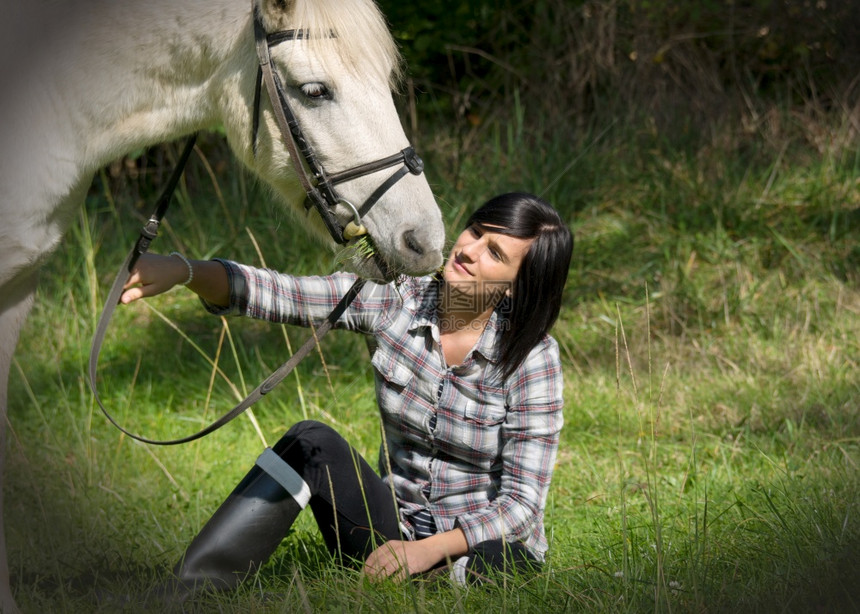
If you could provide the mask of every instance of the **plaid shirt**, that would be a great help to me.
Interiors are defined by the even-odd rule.
[[[461,527],[470,547],[489,539],[520,541],[541,560],[547,548],[542,516],[556,457],[562,422],[562,374],[557,342],[546,335],[507,381],[498,381],[496,340],[501,322],[494,312],[482,336],[461,365],[447,366],[441,348],[437,312],[439,282],[430,277],[405,279],[400,285],[367,283],[336,326],[373,335],[378,346],[373,356],[377,398],[387,439],[380,451],[380,472],[385,480],[392,482],[399,502],[402,525],[414,536],[410,517],[422,508],[430,511],[439,532]],[[323,321],[356,278],[346,272],[323,277],[296,277],[221,260],[229,273],[231,304],[226,310],[206,305],[213,314],[233,313],[275,322],[306,325]]]

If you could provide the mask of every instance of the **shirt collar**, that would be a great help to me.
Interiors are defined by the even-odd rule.
[[[417,297],[417,306],[408,329],[413,330],[420,328],[430,328],[433,337],[438,343],[440,339],[440,332],[438,321],[437,308],[442,281],[437,278],[426,278],[426,283],[422,291]],[[497,342],[502,324],[502,319],[497,310],[494,310],[473,351],[479,353],[490,362],[496,362],[499,354]]]
[[[416,306],[412,320],[408,329],[413,330],[422,327],[430,327],[435,329],[434,336],[438,337],[437,307],[439,299],[439,292],[442,281],[433,277],[422,278],[423,283],[423,287],[416,297]]]
[[[498,358],[498,343],[502,322],[497,309],[491,314],[487,325],[481,335],[473,351],[480,353],[486,359],[491,362],[495,363]]]

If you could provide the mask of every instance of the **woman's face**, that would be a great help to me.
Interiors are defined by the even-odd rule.
[[[512,283],[518,272],[523,259],[534,239],[523,239],[493,232],[493,227],[472,225],[460,234],[453,247],[443,270],[443,279],[460,294],[469,297],[482,298],[485,302],[475,305],[478,311],[495,306],[504,294],[510,294]]]

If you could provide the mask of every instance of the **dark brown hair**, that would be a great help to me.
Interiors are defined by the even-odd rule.
[[[558,317],[573,250],[573,235],[557,211],[543,199],[528,193],[509,193],[492,198],[473,213],[467,223],[467,227],[474,225],[489,228],[494,232],[522,239],[534,239],[521,264],[513,283],[512,296],[506,298],[496,307],[502,322],[499,363],[503,379],[510,377],[544,335],[548,333]]]

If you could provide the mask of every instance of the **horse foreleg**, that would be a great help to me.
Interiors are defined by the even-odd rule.
[[[5,526],[3,520],[3,488],[5,469],[8,405],[8,383],[13,353],[23,324],[32,306],[35,293],[35,275],[30,275],[24,280],[12,286],[11,292],[0,298],[0,613],[5,614],[18,614],[20,611],[17,606],[11,589],[5,537]]]

